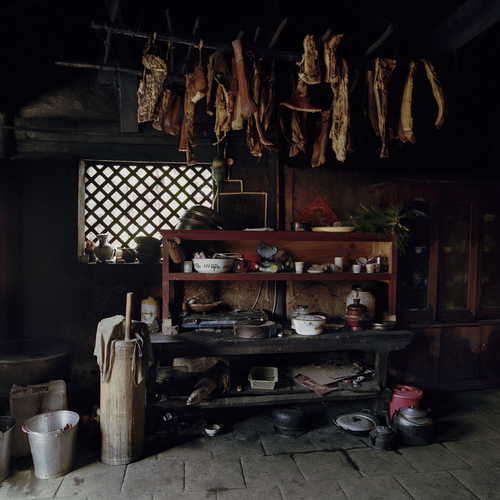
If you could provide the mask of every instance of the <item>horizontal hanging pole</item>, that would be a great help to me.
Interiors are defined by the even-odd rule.
[[[253,45],[245,48],[246,51],[265,58],[273,58],[293,62],[298,62],[302,59],[302,54],[291,52],[258,47]],[[139,38],[149,39],[151,33],[130,30],[128,29],[116,28],[92,21],[91,26],[94,29],[117,35],[121,35]],[[192,37],[182,37],[157,33],[157,40],[196,47],[199,43],[199,39]],[[203,47],[207,49],[217,50],[221,50],[232,54],[233,50],[231,43],[218,42],[203,39]]]

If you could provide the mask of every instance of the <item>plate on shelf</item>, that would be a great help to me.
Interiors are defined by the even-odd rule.
[[[327,227],[312,227],[311,230],[315,232],[351,232],[355,231],[356,227],[340,226],[329,226],[331,227],[325,226]]]
[[[327,272],[325,270],[309,269],[308,268],[307,272],[313,274],[319,274]]]

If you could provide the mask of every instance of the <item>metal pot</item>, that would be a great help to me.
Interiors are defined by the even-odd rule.
[[[379,420],[370,414],[369,410],[362,410],[361,412],[357,413],[340,414],[334,417],[333,422],[339,427],[355,435],[365,435],[372,431],[375,427],[379,425]]]
[[[432,443],[433,439],[433,432],[434,428],[430,410],[425,410],[421,408],[408,407],[404,407],[394,411],[392,418],[392,426],[401,437],[403,443],[413,445],[426,445]]]
[[[373,448],[385,451],[389,451],[395,449],[397,442],[397,432],[391,427],[381,426],[377,426],[369,433],[369,443]]]

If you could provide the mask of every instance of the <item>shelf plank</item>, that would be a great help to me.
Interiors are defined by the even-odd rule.
[[[173,281],[270,281],[341,281],[345,280],[354,281],[387,281],[392,279],[392,273],[372,273],[374,274],[345,272],[341,273],[322,273],[318,274],[304,273],[274,273],[258,272],[236,273],[225,273],[211,274],[194,272],[192,273],[169,273],[169,279]]]

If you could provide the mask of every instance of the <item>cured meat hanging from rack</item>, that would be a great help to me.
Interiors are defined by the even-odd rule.
[[[319,61],[319,55],[313,35],[307,34],[303,41],[303,48],[304,50],[301,61],[298,63],[299,67],[299,78],[309,85],[312,85],[321,83],[321,73]]]
[[[232,41],[237,72],[238,84],[238,93],[241,99],[241,107],[243,118],[247,119],[257,111],[257,106],[252,98],[248,81],[246,68],[241,41],[240,39]]]
[[[241,130],[245,128],[245,119],[243,115],[243,98],[242,93],[239,92],[239,81],[235,56],[233,55],[231,59],[231,83],[229,89],[229,93],[230,99],[233,104],[231,110],[231,130]]]
[[[387,125],[388,109],[388,86],[392,76],[392,74],[396,66],[396,60],[377,58],[375,62],[374,88],[375,98],[377,108],[378,124],[380,136],[382,142],[382,146],[380,154],[380,158],[385,158],[389,156],[388,147],[389,138]]]
[[[331,123],[332,123],[329,137],[332,141],[332,148],[335,152],[336,158],[339,162],[344,162],[348,151],[352,151],[350,141],[350,120],[349,99],[348,76],[348,68],[346,60],[342,59],[341,69],[339,73],[340,77],[334,96],[332,104]]]
[[[198,61],[195,65],[194,76],[195,84],[194,82],[196,92],[192,99],[196,103],[206,96],[208,92],[208,87],[207,80],[201,61]]]
[[[215,95],[215,121],[214,130],[217,140],[215,144],[219,143],[231,129],[231,119],[234,106],[234,96],[230,95],[229,91],[231,83],[231,72],[226,61],[223,51],[217,51],[209,57],[209,72],[211,72],[217,88]]]
[[[167,77],[167,67],[166,62],[160,57],[152,53],[148,52],[154,50],[154,43],[148,42],[142,58],[142,63],[144,67],[144,74],[139,84],[137,93],[138,99],[138,107],[137,114],[138,122],[141,123],[154,120],[157,103],[162,97],[164,87],[164,83]]]
[[[324,44],[324,50],[325,76],[324,78],[325,82],[331,84],[332,90],[337,87],[340,76],[340,67],[337,61],[337,56],[338,48],[344,34],[338,34],[330,37]]]
[[[289,156],[292,157],[296,156],[300,151],[305,152],[305,146],[307,139],[306,125],[307,117],[307,112],[303,111],[293,110],[292,112],[291,127],[292,133],[291,140],[292,144],[290,149]]]
[[[194,134],[194,116],[196,103],[192,100],[195,94],[196,94],[194,73],[188,73],[186,76],[186,89],[184,99],[184,113],[181,131],[181,139],[179,147],[179,151],[186,151],[186,161],[188,166],[195,165],[196,161],[194,156],[193,149],[196,145]]]
[[[273,59],[268,76],[265,76],[263,81],[261,84],[261,90],[259,106],[259,111],[264,132],[270,143],[269,145],[263,145],[268,149],[278,151],[279,135],[278,137],[279,127],[275,114],[276,107],[275,92],[274,60]]]
[[[432,64],[428,60],[422,59],[426,72],[427,76],[432,88],[433,94],[438,106],[438,114],[435,123],[436,128],[440,130],[444,123],[447,113],[447,105],[444,93],[442,87],[438,78],[435,70]]]
[[[400,120],[401,131],[405,138],[412,143],[416,143],[416,137],[413,130],[412,101],[413,99],[413,87],[416,70],[416,63],[412,60],[409,61],[409,67],[402,98]]]
[[[366,83],[367,95],[368,107],[367,111],[369,120],[374,132],[377,137],[380,137],[380,134],[378,120],[377,104],[376,103],[374,87],[374,71],[368,70],[366,74]]]
[[[161,97],[157,102],[156,107],[154,114],[152,126],[154,128],[157,130],[162,130],[163,126],[164,120],[166,116],[172,95],[170,89],[165,89]]]
[[[169,134],[175,136],[179,132],[180,128],[180,123],[183,110],[182,98],[172,90],[167,89],[165,92],[170,91],[170,97],[168,106],[163,118],[162,128]]]
[[[311,167],[318,167],[326,162],[326,156],[325,156],[331,122],[331,110],[329,109],[322,112],[320,117],[317,121],[316,129],[316,133],[311,162]]]

